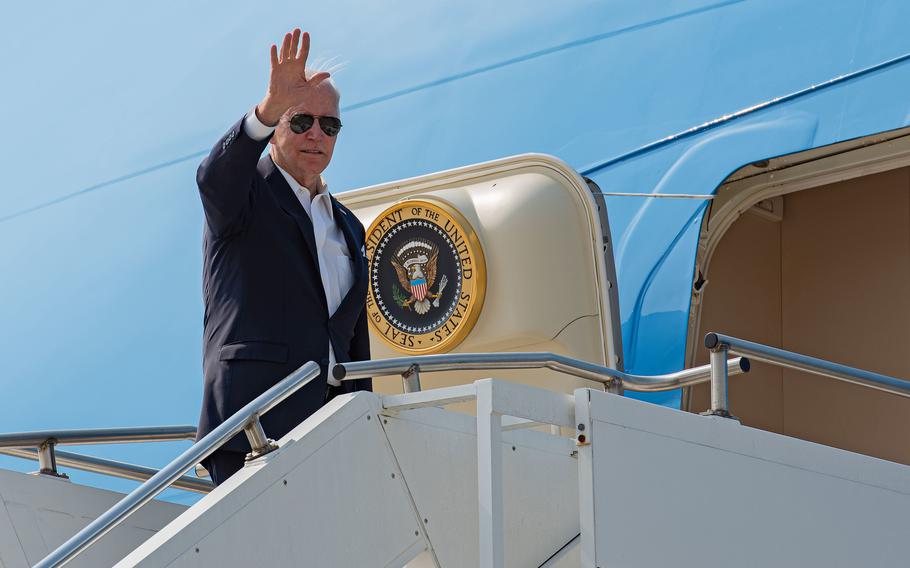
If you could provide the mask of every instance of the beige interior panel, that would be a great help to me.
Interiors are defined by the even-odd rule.
[[[716,331],[902,378],[910,378],[910,169],[904,168],[786,195],[783,222],[775,223],[748,214],[739,219],[724,237],[710,264],[699,338],[707,331]],[[730,391],[730,411],[750,425],[910,465],[910,400],[904,398],[791,370],[776,370],[772,378],[766,365],[756,364],[754,373],[733,380]],[[688,408],[699,412],[708,406],[707,388],[694,389]],[[706,355],[701,349],[697,361],[704,362]],[[763,263],[768,273],[756,270]]]
[[[910,377],[910,178],[907,167],[788,196],[786,200],[782,257],[783,339],[787,349],[902,378]],[[787,370],[784,374],[785,423],[787,434],[910,464],[910,400],[904,398]]]
[[[733,224],[719,245],[711,264],[709,278],[705,288],[705,302],[702,313],[702,329],[697,337],[701,340],[708,331],[722,331],[733,336],[747,338],[773,346],[780,346],[781,338],[780,318],[781,304],[780,282],[781,274],[780,245],[780,224],[755,215],[745,215]],[[783,431],[782,373],[779,367],[756,363],[749,374],[730,377],[729,397],[735,414],[747,424],[779,433]],[[691,389],[690,408],[700,412],[710,407],[709,387],[705,384]],[[708,363],[708,351],[702,346],[697,352],[695,366]]]

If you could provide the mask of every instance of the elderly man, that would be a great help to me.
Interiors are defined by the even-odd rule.
[[[340,129],[339,94],[326,72],[311,73],[306,67],[310,36],[297,29],[285,36],[280,50],[272,44],[270,77],[266,97],[220,139],[198,169],[197,180],[205,215],[203,275],[204,315],[204,392],[198,434],[200,439],[247,403],[309,360],[319,362],[322,375],[263,417],[262,424],[268,437],[280,438],[338,393],[371,389],[370,379],[339,384],[326,373],[333,363],[369,359],[369,341],[364,307],[367,288],[367,269],[364,254],[364,228],[357,218],[330,194],[321,174],[330,162]],[[241,433],[203,463],[218,485],[242,467],[249,445]],[[270,155],[259,159],[267,145]]]

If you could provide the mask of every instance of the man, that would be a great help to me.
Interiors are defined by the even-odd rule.
[[[262,422],[266,435],[277,440],[338,393],[372,389],[370,379],[341,383],[328,378],[327,371],[334,362],[369,359],[369,344],[365,309],[367,277],[363,226],[354,215],[331,196],[320,173],[329,165],[340,128],[339,95],[326,72],[309,73],[306,68],[310,38],[297,29],[286,35],[280,49],[271,45],[271,70],[267,92],[263,100],[220,139],[198,169],[197,180],[205,214],[203,273],[204,317],[204,393],[197,439],[201,438],[242,407],[309,360],[320,363],[321,376],[264,416]],[[241,433],[203,462],[217,485],[241,468],[250,446]],[[267,145],[270,154],[259,160]]]

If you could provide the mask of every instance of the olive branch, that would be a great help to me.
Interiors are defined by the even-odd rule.
[[[401,289],[398,285],[393,284],[392,291],[394,300],[399,307],[405,307],[408,298]]]

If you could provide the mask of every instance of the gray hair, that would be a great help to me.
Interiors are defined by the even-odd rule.
[[[312,62],[307,65],[306,71],[306,75],[308,79],[314,75],[321,72],[328,72],[331,76],[323,82],[329,85],[336,94],[340,105],[341,94],[339,89],[334,80],[334,75],[345,67],[344,63],[339,62],[337,56],[329,58],[315,58]]]

